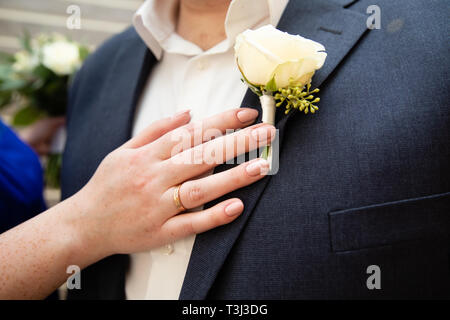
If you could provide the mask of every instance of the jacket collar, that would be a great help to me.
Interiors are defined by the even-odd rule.
[[[175,18],[179,5],[179,0],[149,0],[144,2],[133,17],[133,24],[136,30],[148,47],[158,60],[162,57],[164,51],[173,51],[187,55],[193,55],[203,51],[199,47],[191,43],[188,50],[172,46],[170,39],[175,36]],[[230,3],[224,24],[225,31],[227,36],[226,48],[228,49],[234,44],[236,36],[247,29],[257,26],[263,21],[269,21],[273,24],[277,23],[288,1],[289,0],[234,0]]]

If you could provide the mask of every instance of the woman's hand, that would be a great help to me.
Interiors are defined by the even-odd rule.
[[[257,159],[217,174],[206,176],[215,166],[238,155],[267,144],[275,135],[275,128],[268,125],[258,124],[228,135],[221,136],[228,129],[244,128],[253,123],[258,114],[255,110],[242,108],[225,112],[205,120],[199,124],[191,124],[189,113],[185,112],[168,119],[157,121],[140,134],[109,154],[102,162],[89,182],[78,193],[35,217],[0,235],[0,299],[31,298],[43,298],[53,291],[67,279],[67,266],[76,265],[81,269],[109,255],[147,250],[195,233],[199,233],[233,221],[243,210],[243,203],[238,199],[229,199],[205,210],[181,214],[182,209],[174,203],[174,194],[179,194],[182,206],[189,209],[201,206],[207,202],[261,179],[269,170],[267,161]]]
[[[229,199],[205,210],[181,214],[174,201],[174,194],[177,186],[181,184],[179,195],[182,205],[187,209],[195,208],[234,190],[250,184],[262,178],[270,170],[266,160],[256,159],[220,173],[204,176],[216,166],[243,153],[267,144],[275,135],[275,128],[269,125],[257,124],[234,133],[217,137],[230,129],[238,129],[246,127],[255,121],[258,114],[255,109],[239,108],[211,117],[197,124],[191,123],[189,112],[184,112],[172,117],[158,121],[106,157],[86,186],[70,199],[79,208],[71,216],[71,221],[83,246],[91,249],[96,248],[98,256],[103,257],[111,254],[143,251],[169,243],[192,234],[200,233],[232,221],[243,211],[244,205],[240,199]],[[208,139],[211,135],[216,136],[213,140]]]

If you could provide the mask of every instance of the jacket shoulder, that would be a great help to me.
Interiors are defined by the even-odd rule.
[[[108,76],[111,71],[111,67],[123,46],[132,43],[143,42],[132,26],[122,32],[109,38],[92,53],[87,58],[84,62],[81,68],[74,77],[69,88],[69,96],[67,116],[70,120],[71,113],[74,108],[79,109],[80,98],[85,106],[89,99],[94,99],[105,84]]]
[[[137,38],[140,42],[141,41],[138,35],[133,27],[130,27],[125,30],[119,34],[115,35],[108,39],[101,45],[90,55],[88,57],[81,68],[80,73],[92,73],[92,72],[105,70],[110,65],[116,54],[120,49],[122,45],[130,41],[136,41]]]

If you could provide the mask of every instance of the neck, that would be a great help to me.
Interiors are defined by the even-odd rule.
[[[224,24],[228,8],[231,1],[229,0],[180,0],[179,12],[178,14],[176,32],[185,39],[194,43],[204,50],[206,50],[212,47],[226,38]]]

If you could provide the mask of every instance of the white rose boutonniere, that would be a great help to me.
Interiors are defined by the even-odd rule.
[[[325,47],[319,43],[302,37],[298,35],[292,35],[278,30],[271,25],[267,25],[255,30],[247,30],[237,36],[235,47],[236,60],[244,81],[254,93],[259,96],[263,112],[262,121],[266,123],[275,124],[275,108],[284,105],[286,115],[293,109],[297,109],[305,113],[314,113],[319,109],[315,104],[321,100],[312,95],[320,90],[318,89],[311,90],[311,80],[315,72],[323,66],[326,58]],[[269,145],[264,151],[263,155],[271,164],[272,151]]]

